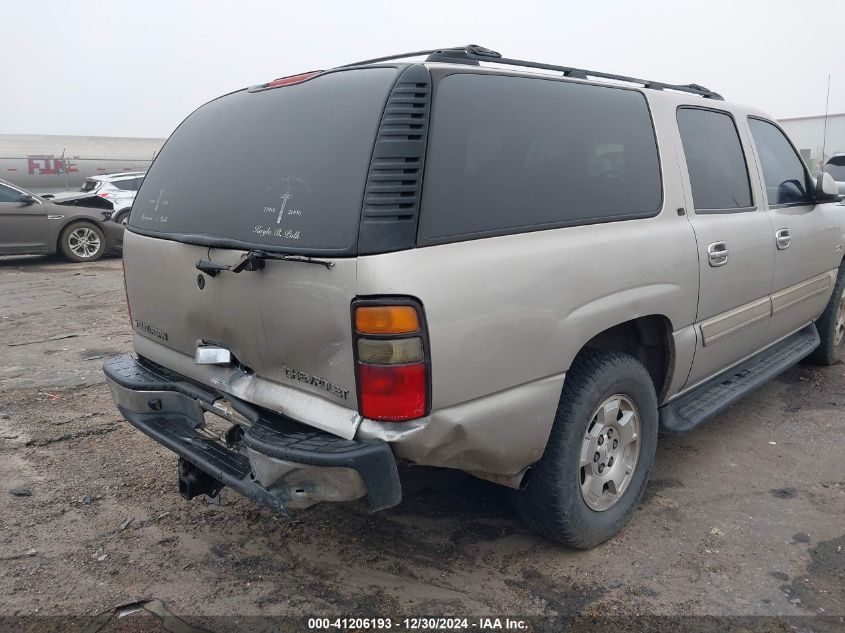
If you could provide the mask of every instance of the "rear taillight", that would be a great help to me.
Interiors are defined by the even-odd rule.
[[[404,421],[426,416],[429,406],[429,364],[427,335],[421,307],[417,302],[404,299],[360,300],[353,305],[353,327],[355,334],[355,350],[360,413],[366,418],[379,421]]]
[[[96,194],[100,197],[106,198],[110,197],[110,194],[106,193],[98,193],[100,194]]]

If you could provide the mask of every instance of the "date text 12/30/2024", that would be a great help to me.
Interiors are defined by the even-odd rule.
[[[510,630],[514,631],[527,630],[529,624],[524,620],[511,618],[485,617],[471,618],[449,617],[430,617],[386,618],[373,617],[369,618],[308,618],[308,630],[337,630],[341,631],[354,630],[382,630],[415,631],[419,630],[438,631],[466,630],[489,631]]]

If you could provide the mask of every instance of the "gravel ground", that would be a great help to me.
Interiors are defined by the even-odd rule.
[[[119,259],[77,265],[39,257],[0,259],[0,592],[0,616],[67,615],[93,616],[139,600],[161,600],[169,611],[183,616],[483,614],[621,616],[845,616],[845,409],[845,367],[799,365],[703,427],[686,436],[660,439],[654,478],[631,524],[613,540],[589,552],[569,551],[529,533],[508,508],[506,490],[460,473],[426,468],[403,468],[405,501],[389,511],[369,515],[361,505],[318,505],[287,521],[225,489],[220,504],[182,500],[176,489],[176,457],[121,421],[99,371],[105,358],[132,348]]]

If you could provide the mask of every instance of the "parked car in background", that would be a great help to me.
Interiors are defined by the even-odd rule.
[[[823,171],[830,174],[836,182],[840,195],[845,195],[845,153],[836,153],[824,164]]]
[[[126,224],[132,204],[146,172],[120,172],[89,177],[84,181],[80,191],[89,194],[94,194],[111,202],[115,211],[110,219],[119,224]]]
[[[47,200],[6,181],[0,179],[0,255],[39,254],[50,254],[59,252],[71,261],[80,262],[97,260],[108,252],[119,252],[122,248],[124,225],[108,221],[111,216],[111,209],[109,203],[95,196],[81,194],[58,201]]]

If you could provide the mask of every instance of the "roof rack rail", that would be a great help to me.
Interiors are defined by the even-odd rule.
[[[715,100],[724,100],[721,95],[698,84],[673,84],[602,72],[557,65],[507,58],[497,52],[478,45],[471,44],[466,46],[432,49],[386,56],[343,65],[339,68],[365,65],[426,55],[428,61],[475,64],[479,62],[488,62],[506,65],[561,72],[563,76],[581,79],[598,78],[637,84],[649,89],[658,90],[668,90],[687,93]]]

